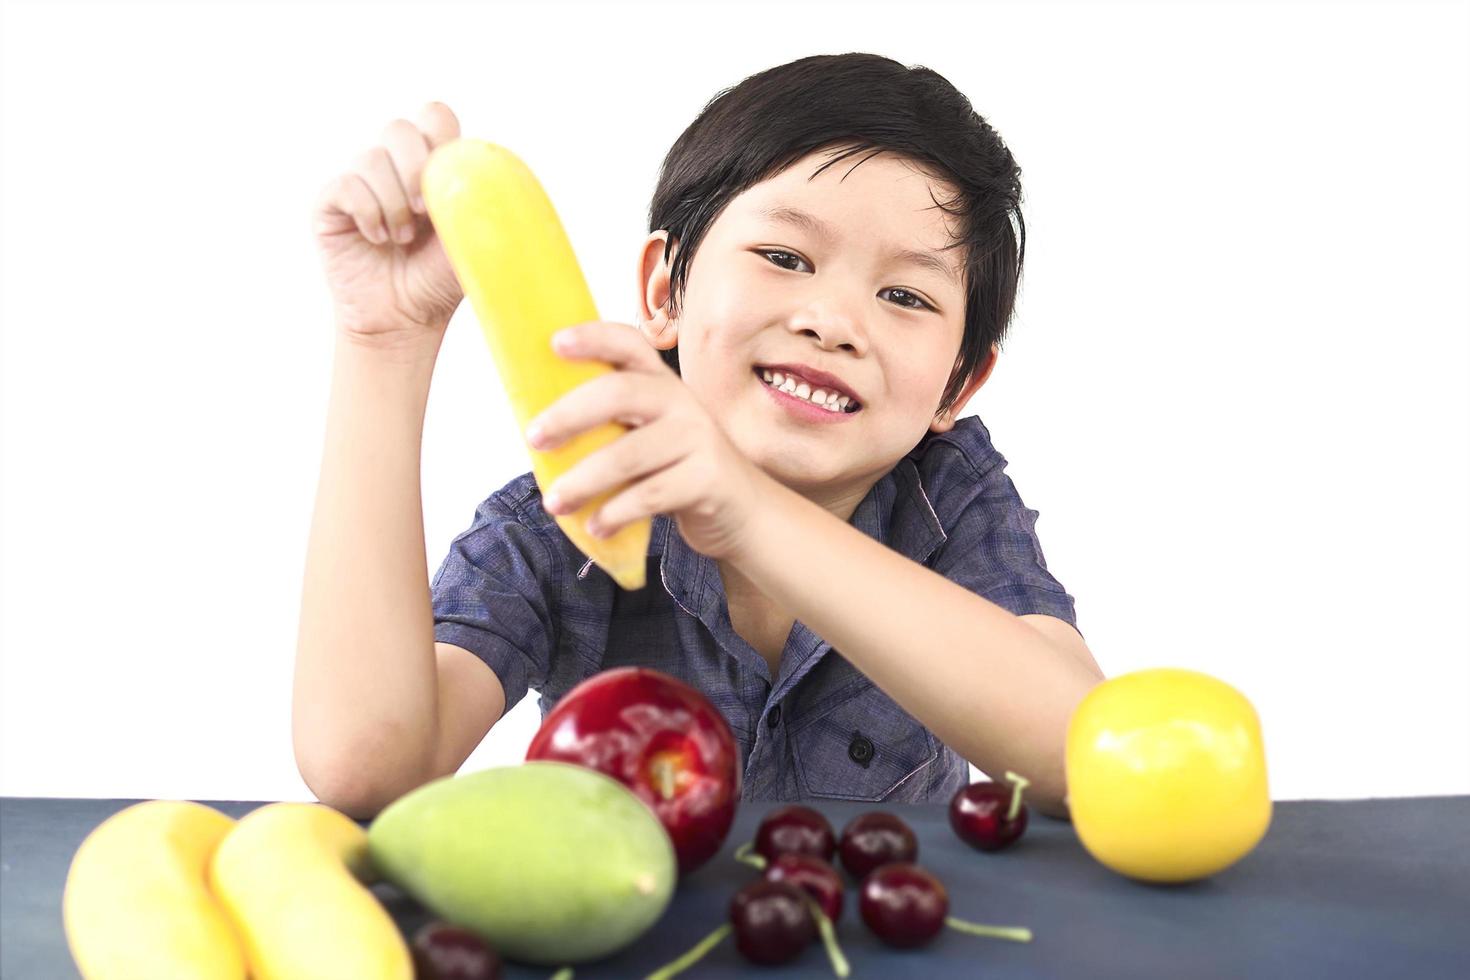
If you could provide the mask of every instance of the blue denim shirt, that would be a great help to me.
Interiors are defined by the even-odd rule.
[[[745,800],[772,801],[826,799],[942,803],[969,780],[968,764],[803,623],[794,623],[773,681],[766,659],[733,630],[718,564],[688,547],[669,516],[653,518],[646,587],[625,591],[575,547],[542,507],[534,474],[526,472],[479,504],[471,527],[455,538],[431,585],[436,640],[466,648],[492,667],[505,691],[507,710],[536,688],[543,717],[572,686],[601,670],[634,664],[660,670],[700,689],[726,718],[741,748]],[[970,415],[943,434],[930,433],[866,494],[849,521],[863,533],[1017,615],[1042,612],[1075,625],[1074,601],[1048,570],[1034,526],[1039,513],[1024,506],[981,419]]]

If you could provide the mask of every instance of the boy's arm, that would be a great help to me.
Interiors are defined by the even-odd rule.
[[[773,479],[760,484],[764,496],[746,546],[728,560],[759,590],[822,637],[940,739],[994,779],[1013,769],[1031,781],[1026,800],[1041,813],[1065,818],[1064,746],[1067,725],[1077,704],[1103,677],[1080,635],[1067,624],[1048,616],[1018,617],[942,575],[890,549]],[[806,565],[789,561],[790,554],[823,555],[823,575],[812,575]]]
[[[436,349],[384,352],[338,337],[324,451],[307,552],[293,685],[292,730],[295,759],[304,781],[320,800],[358,818],[370,817],[388,802],[459,762],[498,718],[504,695],[491,669],[466,662],[472,655],[435,642],[420,492],[421,435]]]
[[[1099,679],[1103,679],[1104,674],[1081,635],[1070,623],[1054,616],[1042,614],[1024,614],[1017,617],[1039,631],[1055,646],[1067,652],[1093,671]]]

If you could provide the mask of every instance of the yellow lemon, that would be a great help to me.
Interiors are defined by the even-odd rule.
[[[1093,688],[1075,710],[1068,726],[1065,761],[1071,819],[1084,846],[1097,861],[1123,875],[1152,882],[1182,882],[1218,873],[1250,852],[1265,835],[1273,809],[1267,785],[1264,749],[1258,716],[1251,702],[1231,685],[1201,672],[1174,668],[1155,668],[1110,678]]]

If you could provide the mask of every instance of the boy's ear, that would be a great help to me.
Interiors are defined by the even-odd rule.
[[[670,295],[671,268],[664,258],[665,243],[669,240],[669,231],[661,229],[650,234],[641,251],[638,262],[638,326],[646,341],[656,349],[665,350],[675,347],[677,343],[677,324],[670,320],[667,314]]]
[[[953,428],[957,417],[971,398],[986,382],[994,369],[998,356],[998,348],[993,344],[986,358],[977,368],[970,382],[956,398],[954,406],[948,411],[937,414],[930,427],[931,431],[938,433],[945,432]]]

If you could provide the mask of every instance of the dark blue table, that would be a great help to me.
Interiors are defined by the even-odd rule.
[[[983,855],[953,836],[943,807],[830,803],[819,805],[837,829],[858,813],[881,807],[912,824],[920,840],[919,861],[947,883],[953,916],[983,923],[1028,926],[1035,934],[1030,944],[975,937],[948,930],[921,951],[899,951],[883,946],[861,925],[851,887],[837,931],[854,978],[1027,977],[1225,978],[1470,977],[1470,796],[1276,803],[1271,829],[1256,851],[1212,879],[1180,886],[1148,886],[1120,877],[1098,864],[1082,848],[1070,823],[1035,816],[1023,839],[1007,851]],[[63,980],[77,977],[62,932],[60,901],[69,862],[83,838],[105,818],[136,800],[0,798],[0,976],[7,980]],[[639,978],[678,956],[722,922],[730,895],[757,872],[731,857],[771,806],[745,805],[722,853],[683,881],[664,918],[634,945],[614,958],[576,968],[576,978]],[[760,969],[744,962],[728,939],[682,976],[691,980],[748,975],[813,978],[834,976],[819,943],[786,967]],[[373,888],[408,933],[427,919],[425,911],[389,884]],[[262,803],[201,801],[238,818]],[[511,966],[506,979],[547,978],[554,971]]]

